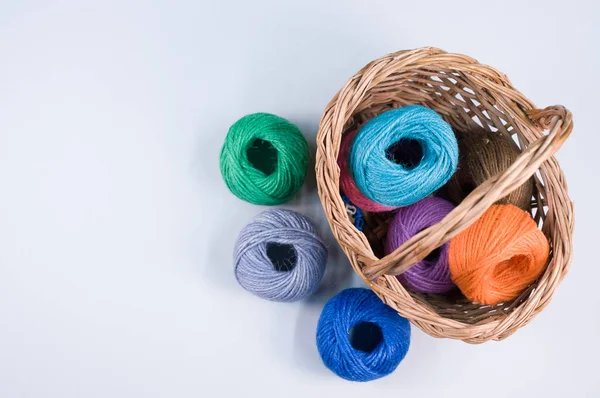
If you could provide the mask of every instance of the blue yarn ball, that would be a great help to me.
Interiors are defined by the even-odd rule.
[[[400,316],[391,308],[383,303],[371,290],[360,288],[351,288],[343,291],[328,301],[321,314],[317,329],[317,347],[324,364],[337,375],[347,380],[364,382],[377,379],[387,375],[394,371],[405,356],[408,351],[410,343],[410,325],[407,319]]]
[[[458,144],[452,129],[435,111],[418,105],[411,105],[382,113],[368,122],[361,128],[356,136],[350,152],[350,166],[355,182],[363,194],[372,201],[388,206],[408,206],[433,193],[448,181],[455,171],[458,163]],[[412,143],[412,147],[405,146],[403,151],[412,150],[412,164],[403,164],[394,160],[393,156],[394,146],[402,145]]]

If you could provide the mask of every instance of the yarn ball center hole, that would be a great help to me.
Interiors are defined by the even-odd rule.
[[[370,354],[383,340],[383,334],[381,329],[377,324],[370,322],[359,322],[350,329],[349,336],[349,341],[353,348]]]
[[[386,158],[391,161],[409,170],[413,169],[419,165],[423,158],[423,149],[421,144],[418,140],[412,139],[405,139],[403,138],[391,145],[386,150]]]
[[[495,266],[493,270],[493,274],[494,278],[500,278],[504,277],[508,278],[515,275],[515,269],[521,269],[526,267],[529,262],[529,256],[520,254],[518,254],[511,257],[510,259],[503,261]]]
[[[268,176],[272,174],[276,170],[278,157],[277,155],[277,151],[270,142],[260,139],[255,139],[247,151],[247,156],[248,160],[253,167]]]
[[[269,242],[266,249],[267,255],[273,266],[276,271],[283,272],[288,272],[292,270],[296,267],[297,263],[297,253],[293,245]]]

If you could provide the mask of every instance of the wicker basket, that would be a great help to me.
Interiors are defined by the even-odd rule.
[[[572,257],[573,207],[567,193],[566,181],[557,161],[553,156],[572,131],[572,115],[563,106],[553,106],[542,110],[536,109],[532,102],[515,89],[504,74],[467,56],[447,53],[435,48],[422,48],[387,55],[370,63],[349,80],[327,106],[321,119],[317,142],[316,172],[320,198],[333,233],[358,274],[382,300],[431,336],[457,339],[472,343],[504,339],[526,324],[547,305],[558,285],[568,271]],[[338,166],[336,161],[343,133],[382,112],[409,104],[420,104],[436,111],[457,130],[466,131],[483,127],[485,132],[500,132],[516,138],[523,152],[510,168],[490,179],[476,189],[440,223],[422,231],[389,255],[378,259],[369,241],[374,236],[382,237],[382,228],[372,227],[375,231],[360,232],[350,222],[340,195]],[[531,212],[551,244],[551,257],[546,272],[516,300],[492,306],[473,303],[461,296],[427,295],[407,291],[394,276],[403,272],[474,222],[490,206],[533,176],[537,183]]]

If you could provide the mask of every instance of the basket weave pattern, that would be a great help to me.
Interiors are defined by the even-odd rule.
[[[383,301],[431,336],[459,339],[471,343],[504,339],[526,324],[547,305],[558,285],[568,271],[572,257],[573,207],[568,195],[565,178],[553,155],[571,133],[573,125],[570,112],[562,106],[552,106],[539,111],[530,100],[515,89],[504,74],[467,56],[447,53],[434,47],[392,53],[368,64],[348,81],[327,106],[321,119],[317,142],[316,174],[320,199],[333,232],[355,271]],[[500,132],[516,139],[523,152],[511,167],[480,185],[438,224],[422,231],[383,259],[375,255],[365,235],[354,227],[349,220],[340,194],[337,158],[343,133],[382,112],[410,104],[419,104],[434,110],[458,131],[479,130],[483,133]],[[513,191],[533,175],[536,185],[531,212],[551,244],[551,256],[546,272],[516,300],[492,306],[473,303],[460,296],[426,295],[407,291],[394,276],[403,272],[473,223],[495,202]]]

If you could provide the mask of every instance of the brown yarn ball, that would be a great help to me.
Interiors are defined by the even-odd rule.
[[[478,186],[491,177],[500,173],[507,169],[521,153],[516,143],[509,137],[500,133],[487,132],[482,129],[465,132],[457,132],[459,147],[459,163],[457,171],[442,190],[441,194],[457,204],[459,203]],[[498,204],[512,204],[526,211],[530,211],[534,185],[534,180],[530,178],[527,182],[512,192],[507,196],[497,201]]]

